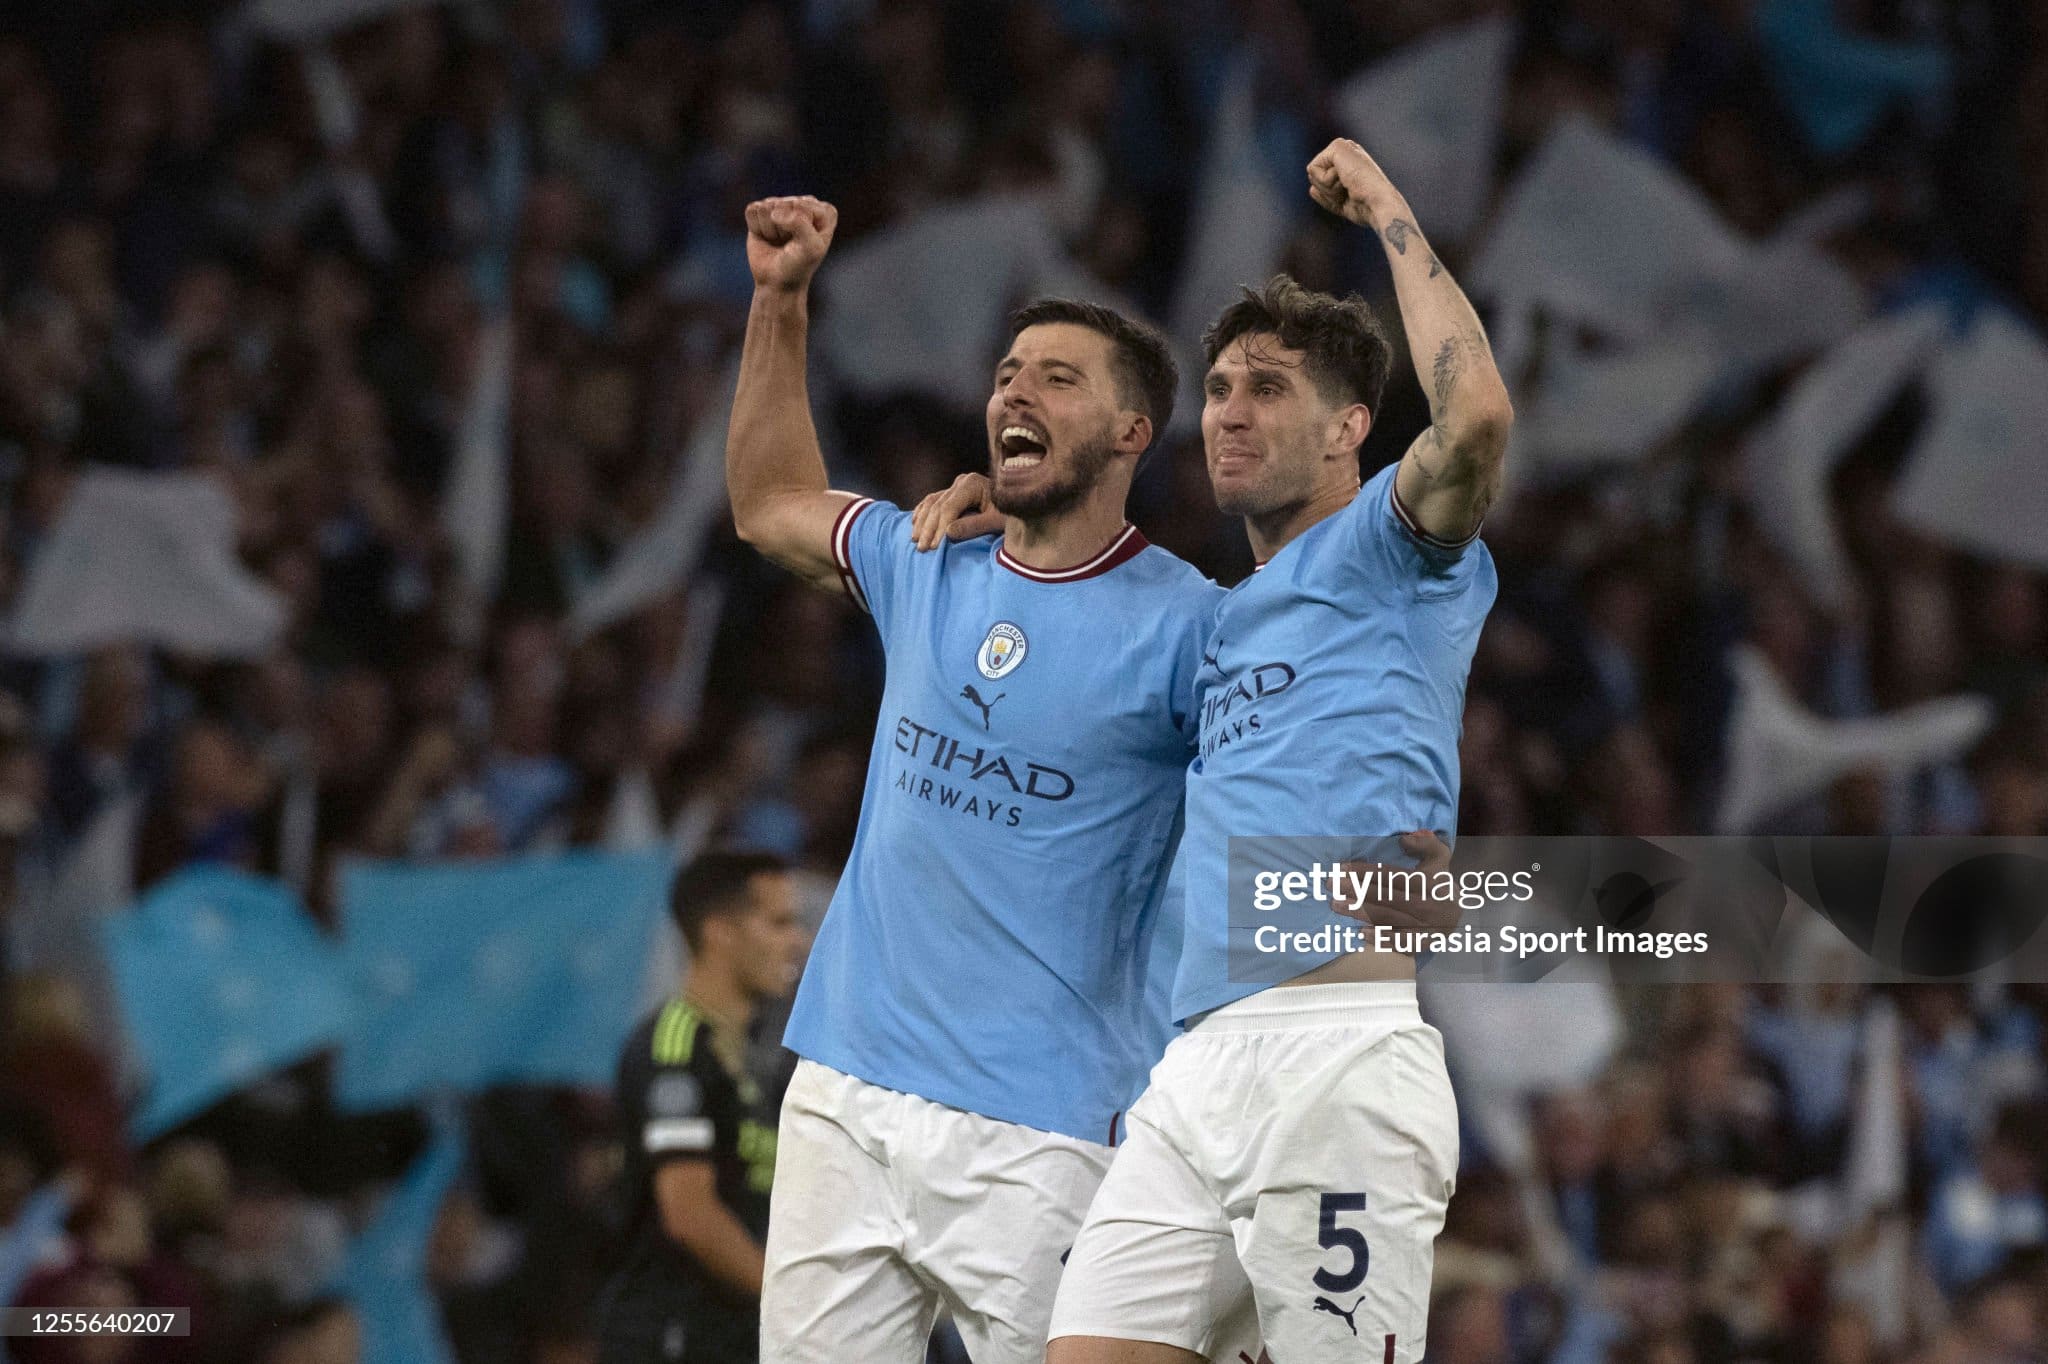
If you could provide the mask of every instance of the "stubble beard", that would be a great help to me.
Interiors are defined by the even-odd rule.
[[[1004,492],[1000,474],[1000,451],[996,457],[997,464],[991,479],[993,504],[998,512],[1027,521],[1038,521],[1066,512],[1084,500],[1100,482],[1114,455],[1110,435],[1105,431],[1094,438],[1075,444],[1065,475],[1032,490]]]
[[[1269,516],[1306,501],[1314,495],[1313,476],[1305,472],[1309,455],[1289,438],[1268,439],[1265,445],[1265,456],[1254,479],[1226,490],[1216,490],[1212,477],[1212,489],[1218,510],[1226,516],[1248,518]]]
[[[1255,486],[1237,488],[1216,494],[1216,502],[1219,512],[1230,517],[1249,517],[1263,514],[1270,509],[1267,505],[1268,498],[1264,494],[1264,490]]]

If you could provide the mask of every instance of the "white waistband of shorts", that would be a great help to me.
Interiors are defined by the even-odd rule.
[[[1415,983],[1411,980],[1347,982],[1269,988],[1206,1013],[1190,1026],[1189,1031],[1274,1031],[1313,1027],[1332,1027],[1348,1022],[1380,1024],[1399,1019],[1420,1020]]]

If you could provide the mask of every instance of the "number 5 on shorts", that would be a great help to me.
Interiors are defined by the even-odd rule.
[[[1318,1243],[1325,1249],[1342,1248],[1350,1253],[1350,1266],[1339,1273],[1319,1267],[1314,1276],[1315,1286],[1327,1292],[1345,1292],[1356,1288],[1368,1276],[1369,1248],[1364,1233],[1356,1228],[1339,1226],[1337,1220],[1340,1213],[1364,1211],[1367,1202],[1365,1193],[1326,1193],[1321,1194]]]

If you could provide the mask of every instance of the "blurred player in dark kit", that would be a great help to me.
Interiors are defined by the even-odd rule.
[[[801,965],[807,942],[787,864],[771,853],[714,851],[698,858],[674,881],[670,908],[691,955],[681,992],[636,1027],[621,1055],[616,1089],[633,1211],[628,1258],[610,1288],[602,1314],[602,1364],[728,1364],[757,1358],[760,1289],[776,1148],[776,1115],[745,1063],[749,1027],[760,1003],[789,992]]]

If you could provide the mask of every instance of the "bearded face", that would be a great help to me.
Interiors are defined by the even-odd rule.
[[[1116,423],[1124,408],[1114,369],[1111,341],[1091,329],[1071,323],[1047,323],[1021,330],[999,366],[986,412],[993,503],[1003,514],[1033,520],[1055,515],[1080,503],[1100,482],[1113,460]]]
[[[1095,436],[1070,444],[1056,462],[1048,451],[1039,464],[1012,468],[1017,456],[999,450],[992,473],[994,505],[999,512],[1029,521],[1053,516],[1078,504],[1100,481],[1113,458],[1112,433],[1106,424]]]
[[[1229,516],[1262,516],[1302,502],[1313,494],[1328,441],[1334,406],[1320,394],[1306,372],[1303,353],[1280,345],[1276,337],[1249,333],[1235,339],[1220,352],[1205,379],[1202,427],[1206,462],[1218,508]]]

